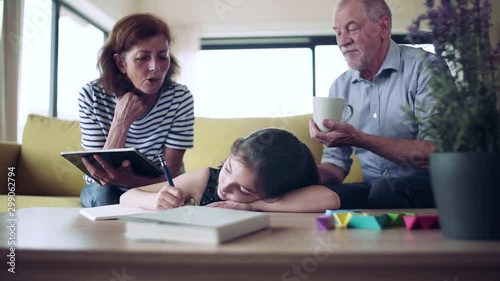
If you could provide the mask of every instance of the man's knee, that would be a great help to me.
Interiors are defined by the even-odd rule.
[[[384,178],[377,180],[372,186],[368,198],[368,204],[369,208],[377,209],[406,208],[412,208],[411,204],[409,200],[404,192],[398,188],[398,184],[403,184],[396,178]]]
[[[363,183],[352,183],[350,184],[337,184],[327,185],[327,187],[336,192],[340,199],[341,203],[341,209],[367,209],[367,198],[369,193],[370,185]]]
[[[371,208],[373,206],[371,205],[376,205],[385,198],[388,196],[386,195],[391,193],[391,189],[389,184],[387,183],[387,179],[380,179],[375,182],[372,186],[368,197],[368,203]]]

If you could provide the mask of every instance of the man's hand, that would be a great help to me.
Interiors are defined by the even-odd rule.
[[[335,147],[356,146],[360,139],[364,133],[358,130],[354,127],[348,123],[340,121],[329,120],[327,119],[323,121],[323,125],[331,130],[330,132],[324,132],[320,131],[312,119],[309,119],[309,129],[310,137],[315,140],[328,147]]]
[[[312,118],[309,122],[309,130],[311,138],[323,144],[328,147],[334,147],[353,146],[362,148],[370,151],[381,157],[389,160],[399,165],[422,169],[428,169],[429,163],[429,157],[435,150],[435,145],[431,142],[427,140],[421,140],[399,139],[370,135],[356,129],[351,125],[344,122],[329,120],[324,120],[323,125],[333,131],[329,132],[321,132],[317,127]]]

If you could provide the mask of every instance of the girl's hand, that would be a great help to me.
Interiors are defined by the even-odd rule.
[[[185,200],[185,196],[181,189],[177,188],[168,185],[164,185],[157,194],[156,201],[156,210],[160,210],[176,208],[184,204]]]
[[[225,201],[221,201],[212,203],[207,205],[209,207],[224,208],[235,209],[251,211],[254,211],[254,209],[251,203],[243,203],[227,200]]]

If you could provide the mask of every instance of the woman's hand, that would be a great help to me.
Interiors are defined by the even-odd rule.
[[[127,135],[131,125],[134,122],[146,114],[155,102],[157,95],[149,94],[137,94],[132,92],[128,92],[118,99],[115,109],[114,115],[103,149],[117,148],[121,148],[125,146]]]
[[[144,115],[149,110],[156,99],[156,95],[139,94],[131,92],[126,92],[123,96],[119,98],[116,104],[115,109],[114,117],[113,121],[119,124],[125,123],[129,125]]]
[[[182,190],[168,185],[164,185],[157,194],[156,203],[156,210],[160,210],[176,208],[183,205],[185,201],[185,196]]]
[[[100,164],[102,168],[99,168],[92,164],[91,161],[84,157],[82,161],[93,178],[98,180],[98,184],[99,183],[104,186],[109,185],[115,185],[130,188],[153,183],[161,181],[161,178],[148,178],[136,175],[132,169],[131,164],[129,160],[124,160],[121,167],[115,168],[106,161],[105,159],[98,155],[93,155],[94,159]]]
[[[209,207],[223,208],[236,209],[242,210],[253,211],[254,210],[252,205],[250,201],[250,203],[243,203],[227,200],[225,201],[221,201],[212,203],[207,205]]]

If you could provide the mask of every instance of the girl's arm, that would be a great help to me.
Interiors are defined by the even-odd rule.
[[[286,194],[281,198],[275,201],[271,200],[260,200],[250,203],[253,210],[260,211],[283,212],[323,212],[328,209],[336,209],[340,208],[340,197],[333,191],[324,186],[318,185],[314,185],[292,191]]]
[[[162,182],[154,184],[141,187],[132,188],[127,191],[120,196],[120,204],[124,204],[133,206],[138,207],[149,210],[156,210],[157,194],[163,187],[169,185],[165,182]]]
[[[120,203],[134,206],[150,210],[166,209],[165,205],[159,203],[167,198],[181,200],[182,203],[185,198],[193,198],[198,203],[208,182],[209,172],[208,168],[202,168],[181,175],[173,179],[175,187],[168,186],[167,181],[163,182],[131,189],[120,196]]]

